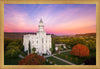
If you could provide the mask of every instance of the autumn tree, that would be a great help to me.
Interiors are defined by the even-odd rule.
[[[71,52],[69,52],[73,55],[81,57],[89,56],[89,51],[88,47],[85,47],[87,46],[80,44],[78,44],[73,47]]]

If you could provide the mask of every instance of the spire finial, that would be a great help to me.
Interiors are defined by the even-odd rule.
[[[42,18],[40,19],[40,23],[43,23]]]

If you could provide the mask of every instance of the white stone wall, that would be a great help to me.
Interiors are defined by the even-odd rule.
[[[50,47],[51,49],[51,35],[46,35],[46,32],[37,32],[37,34],[35,35],[27,34],[29,35],[24,35],[23,42],[24,47],[25,49],[24,48],[25,51],[28,50],[29,45],[29,41],[30,41],[31,49],[33,49],[34,46],[36,49],[36,54],[37,52],[41,53],[45,53],[46,55],[47,51],[51,54]],[[32,52],[32,50],[30,51]]]

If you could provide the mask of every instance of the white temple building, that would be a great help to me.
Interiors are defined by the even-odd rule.
[[[36,34],[30,34],[24,35],[23,39],[24,51],[28,51],[28,55],[29,53],[29,43],[30,41],[31,53],[33,52],[32,49],[35,48],[36,48],[35,54],[36,53],[42,54],[46,54],[50,55],[51,53],[50,49],[51,47],[51,35],[47,35],[45,31],[44,32],[44,27],[42,19],[41,19],[38,26],[39,26],[39,32],[38,30]]]

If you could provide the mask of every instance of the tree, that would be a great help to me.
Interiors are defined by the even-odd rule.
[[[52,38],[52,44],[53,52],[55,52],[55,40],[56,39]]]
[[[24,46],[23,45],[19,45],[19,49],[23,52],[24,52]]]
[[[34,54],[30,54],[28,55],[17,64],[20,65],[41,65],[45,64],[45,58],[42,56]]]
[[[51,53],[53,53],[53,48],[50,48]]]
[[[12,58],[17,57],[18,57],[19,53],[20,54],[26,55],[22,52],[24,50],[24,46],[22,44],[21,40],[7,40],[9,39],[5,40],[5,45],[7,45],[5,49],[5,56],[8,57]],[[7,44],[7,42],[8,42],[8,43]]]
[[[28,51],[29,49],[29,55],[31,53],[31,49],[30,42],[29,40],[29,46]]]
[[[18,42],[17,44],[14,40],[13,42],[9,43],[9,47],[10,45],[17,46],[18,46]]]
[[[4,39],[4,51],[6,51],[6,48],[9,44],[10,43],[13,41],[10,39]]]
[[[14,58],[19,56],[18,55],[20,51],[17,46],[15,47],[16,46],[11,46],[11,45],[7,47],[7,51],[5,52],[5,56],[10,58]]]
[[[87,46],[80,44],[78,44],[73,47],[71,52],[69,52],[73,55],[81,57],[89,56],[89,51],[88,47],[85,47]]]
[[[34,54],[35,53],[36,49],[37,48],[33,48],[32,50]]]
[[[73,37],[72,39],[71,37],[68,44],[71,46],[72,49],[73,47],[74,46],[78,44],[82,44],[85,45],[86,44],[86,40],[82,37]]]
[[[96,41],[90,40],[87,42],[87,46],[91,52],[95,52],[96,50]]]

